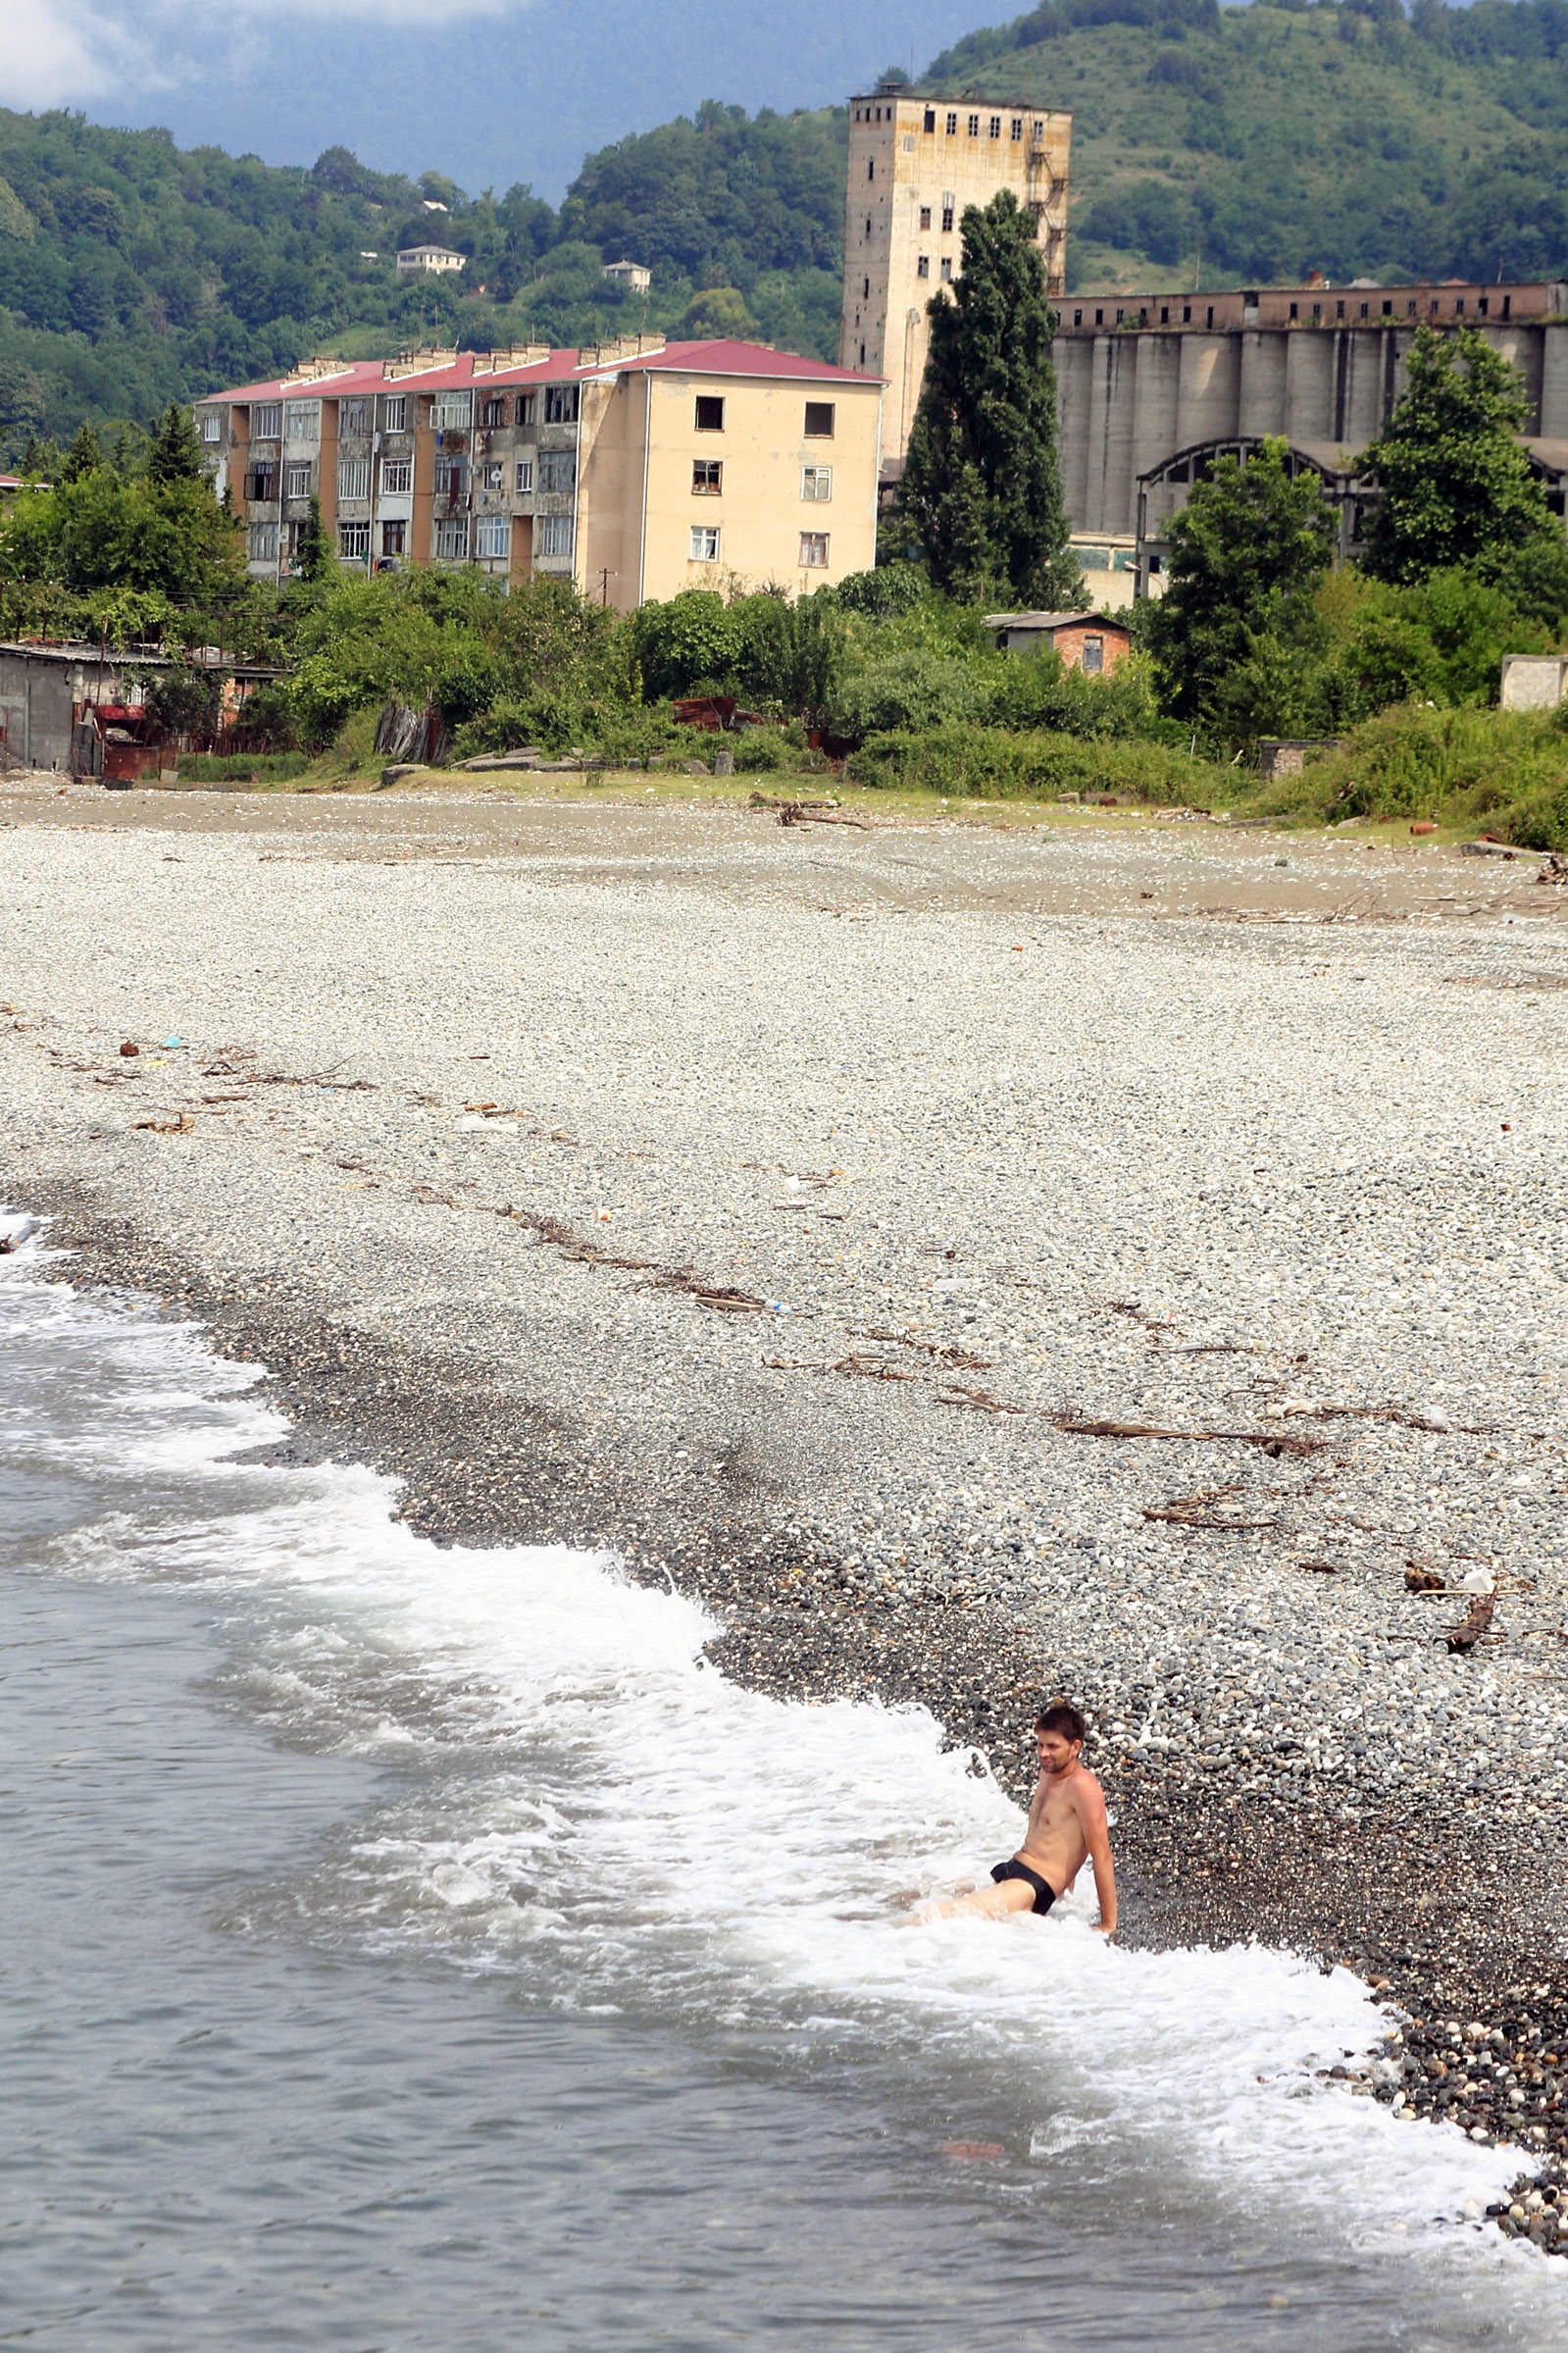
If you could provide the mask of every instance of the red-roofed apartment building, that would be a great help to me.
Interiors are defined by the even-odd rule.
[[[802,592],[874,564],[883,385],[877,378],[751,343],[630,337],[586,351],[418,352],[390,362],[310,361],[287,379],[224,391],[194,405],[219,496],[228,490],[249,533],[249,570],[261,580],[285,577],[314,494],[341,562],[363,566],[466,565],[509,581],[538,573],[573,579],[583,593],[627,610],[692,586],[784,586]]]

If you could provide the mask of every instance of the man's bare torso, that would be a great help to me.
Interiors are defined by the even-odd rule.
[[[1061,1775],[1041,1771],[1030,1806],[1027,1831],[1017,1859],[1038,1873],[1058,1897],[1070,1887],[1089,1853],[1077,1800],[1079,1790],[1087,1786],[1098,1790],[1097,1780],[1080,1765]]]

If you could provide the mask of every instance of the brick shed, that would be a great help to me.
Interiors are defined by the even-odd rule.
[[[1009,652],[1033,652],[1048,645],[1056,649],[1064,664],[1091,675],[1111,675],[1131,649],[1131,636],[1126,626],[1108,613],[1079,611],[1003,613],[986,616],[986,625],[998,632],[998,649]]]

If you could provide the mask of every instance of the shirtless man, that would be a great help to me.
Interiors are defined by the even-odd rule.
[[[1036,1738],[1041,1772],[1030,1807],[1026,1835],[1018,1855],[991,1869],[992,1885],[939,1904],[929,1918],[972,1914],[994,1918],[1029,1910],[1042,1917],[1072,1884],[1085,1862],[1091,1861],[1100,1913],[1098,1931],[1110,1937],[1117,1925],[1117,1897],[1104,1796],[1097,1778],[1080,1764],[1087,1725],[1079,1710],[1060,1700],[1047,1708],[1036,1722]]]

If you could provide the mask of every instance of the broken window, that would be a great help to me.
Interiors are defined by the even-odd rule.
[[[321,399],[286,402],[284,412],[284,437],[291,440],[316,441],[320,439]]]
[[[577,485],[577,460],[575,451],[546,450],[539,453],[537,483],[540,493],[567,494],[575,491]]]
[[[339,437],[361,437],[369,432],[369,401],[362,397],[341,400],[338,404]]]
[[[491,396],[485,400],[482,410],[482,426],[488,430],[503,428],[507,421],[507,404],[505,398],[500,396]]]
[[[706,395],[697,395],[695,399],[695,429],[700,432],[723,432],[725,419],[725,401],[722,396]]]
[[[692,469],[692,492],[696,495],[721,495],[722,482],[722,465],[720,461],[710,460],[695,460]]]
[[[579,417],[579,385],[575,383],[548,385],[545,390],[544,418],[545,424],[576,423]]]
[[[519,395],[517,403],[517,422],[519,426],[531,426],[535,423],[537,410],[537,393],[531,390]]]
[[[832,402],[812,401],[805,402],[804,437],[834,437],[835,414],[835,404]]]
[[[1083,639],[1081,667],[1086,674],[1100,674],[1103,670],[1104,639],[1099,636],[1087,636]]]

